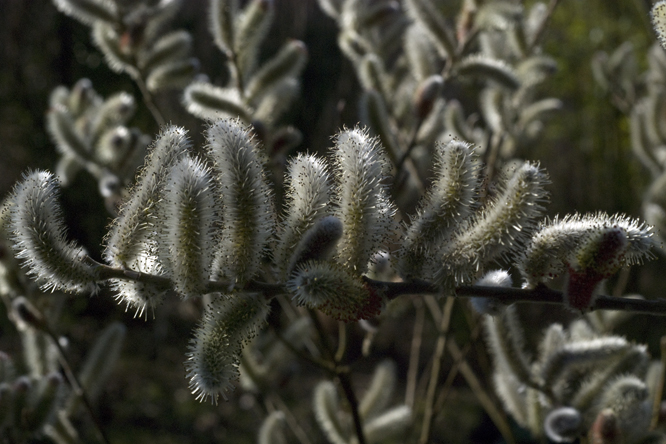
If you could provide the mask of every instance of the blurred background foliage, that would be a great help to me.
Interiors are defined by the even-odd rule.
[[[540,160],[552,178],[550,214],[597,211],[621,212],[638,217],[641,198],[649,181],[646,173],[631,153],[628,118],[615,108],[594,80],[590,62],[598,50],[610,52],[627,40],[634,45],[641,73],[646,67],[645,53],[654,40],[648,16],[650,0],[561,0],[544,37],[544,51],[556,58],[560,70],[545,86],[544,96],[552,95],[564,101],[564,109],[552,118],[541,141],[529,150],[530,159]],[[112,443],[148,442],[173,443],[251,442],[266,411],[286,401],[297,415],[311,416],[308,384],[295,384],[284,398],[235,392],[232,401],[215,407],[197,403],[188,391],[181,357],[202,307],[172,299],[159,308],[153,320],[134,319],[105,292],[92,298],[72,296],[67,302],[59,333],[68,336],[74,367],[95,336],[107,323],[118,319],[129,327],[122,357],[99,403],[100,416]],[[58,85],[72,86],[79,78],[89,77],[96,91],[104,97],[121,90],[141,95],[128,76],[111,73],[90,40],[89,29],[57,11],[50,0],[0,0],[0,195],[4,196],[27,168],[53,169],[58,156],[44,129],[49,93]],[[290,119],[305,135],[300,149],[320,153],[330,146],[330,138],[342,125],[353,126],[357,121],[358,86],[350,63],[338,52],[335,22],[319,10],[316,0],[275,0],[276,19],[263,50],[272,55],[287,37],[305,41],[311,58],[303,74],[303,93]],[[82,173],[74,184],[63,192],[65,211],[71,236],[82,242],[94,257],[99,257],[101,241],[109,219],[92,178]],[[456,407],[456,413],[444,409],[435,427],[448,437],[446,442],[489,442],[498,437],[461,379],[448,401]],[[222,56],[213,45],[206,21],[207,0],[186,0],[174,28],[185,28],[194,35],[195,53],[212,82],[220,84],[228,76]],[[631,271],[628,291],[638,291],[648,297],[662,297],[664,260],[660,259]],[[187,127],[196,146],[202,142],[202,125],[182,109],[177,94],[165,93],[156,98],[168,121]],[[376,355],[390,355],[404,370],[409,348],[408,339],[400,334],[400,323],[392,322],[394,331],[384,331],[374,346]],[[658,357],[658,340],[666,331],[660,318],[640,318],[647,321],[632,323],[630,337],[649,343],[652,355]],[[13,327],[0,315],[0,350],[20,357],[20,345]],[[146,108],[140,105],[132,124],[153,135],[158,131]],[[424,334],[425,354],[436,334],[434,330]],[[487,362],[473,362],[481,374],[489,375]],[[455,14],[459,2],[441,2]],[[460,312],[454,323],[465,323]],[[537,307],[528,307],[530,313],[541,310]]]

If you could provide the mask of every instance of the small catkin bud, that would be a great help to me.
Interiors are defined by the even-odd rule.
[[[207,310],[190,343],[188,357],[185,365],[191,389],[197,400],[203,402],[210,398],[216,404],[220,395],[226,400],[226,394],[234,389],[233,382],[239,378],[238,368],[243,345],[250,340],[265,321],[269,311],[269,306],[259,294],[238,294],[230,296],[222,296]]]
[[[92,38],[97,47],[101,50],[108,65],[111,70],[117,73],[127,72],[133,76],[138,76],[139,74],[133,66],[133,60],[121,47],[121,37],[113,27],[113,26],[104,22],[98,21],[93,24]]]
[[[240,69],[240,73],[243,79],[247,79],[254,69],[257,61],[260,44],[265,37],[273,20],[274,12],[274,0],[254,0],[248,3],[243,13],[236,22],[236,26],[234,40],[234,51],[237,57],[237,62]]]
[[[188,112],[199,118],[211,121],[226,117],[239,118],[245,122],[249,122],[251,113],[247,106],[243,103],[237,88],[221,88],[206,82],[195,81],[186,87],[183,93],[183,104]]]
[[[74,157],[82,163],[85,164],[93,161],[90,152],[89,144],[85,141],[75,126],[72,116],[64,106],[58,105],[49,110],[46,116],[47,122],[47,130],[58,151],[62,154]]]
[[[432,75],[422,81],[419,85],[415,93],[414,100],[414,105],[417,119],[421,121],[429,115],[433,108],[436,99],[440,96],[444,83],[443,78],[439,75]]]
[[[37,278],[45,290],[51,289],[77,293],[97,291],[97,272],[84,262],[87,255],[83,248],[65,239],[65,226],[57,199],[59,192],[57,180],[52,174],[42,171],[35,171],[24,175],[23,179],[15,188],[13,192],[14,205],[11,209],[11,227],[13,231],[14,248],[18,251],[17,258],[22,259],[29,272]]]
[[[298,266],[290,280],[286,283],[286,287],[298,304],[318,309],[336,319],[347,322],[370,318],[380,313],[384,302],[381,296],[368,288],[358,277],[349,273],[348,269],[335,263],[310,261]]]
[[[612,409],[603,409],[598,414],[594,422],[589,431],[589,439],[592,444],[624,444],[625,441],[619,428],[617,416]]]
[[[581,413],[577,410],[571,407],[560,407],[551,411],[545,418],[543,427],[545,432],[549,439],[555,442],[573,442],[582,432],[583,419]]]
[[[133,96],[125,92],[121,92],[110,97],[100,106],[92,122],[90,133],[90,139],[94,145],[104,133],[113,128],[120,125],[124,125],[133,115],[136,109],[136,104]]]
[[[492,316],[499,315],[504,309],[506,305],[497,299],[490,297],[473,297],[469,299],[474,310],[480,314],[488,314]],[[512,279],[508,272],[504,270],[494,270],[485,274],[481,279],[476,282],[476,285],[481,286],[508,287],[512,287]]]
[[[108,0],[53,0],[58,10],[67,15],[74,18],[84,24],[90,26],[99,20],[111,24],[116,23],[118,14],[116,3]]]
[[[287,275],[290,275],[299,265],[311,260],[326,260],[331,255],[343,233],[343,226],[339,219],[333,216],[327,216],[320,219],[305,233],[296,247],[289,263],[287,270]]]
[[[340,263],[359,273],[366,273],[369,261],[374,253],[383,249],[383,246],[394,227],[393,217],[395,213],[394,205],[390,202],[388,186],[383,182],[388,172],[389,164],[376,138],[370,138],[365,130],[355,129],[341,132],[338,136],[333,151],[336,177],[338,184],[335,198],[337,205],[335,216],[339,218],[343,225],[343,235],[339,243],[337,257]]]
[[[60,103],[68,108],[69,112],[76,117],[80,116],[92,106],[96,106],[98,101],[101,100],[94,91],[92,83],[89,79],[84,78],[77,81],[73,87],[66,100]],[[55,106],[54,99],[58,94],[57,89],[53,91],[51,101],[51,106]]]
[[[265,175],[260,152],[253,139],[249,127],[244,127],[239,120],[229,119],[216,122],[207,129],[206,136],[208,143],[206,149],[208,156],[214,163],[213,171],[217,176],[218,185],[222,191],[222,204],[225,211],[219,251],[220,272],[228,279],[232,279],[237,283],[242,283],[251,278],[258,268],[267,243],[274,229],[273,210],[270,190]]]

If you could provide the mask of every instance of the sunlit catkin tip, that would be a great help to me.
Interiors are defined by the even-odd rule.
[[[355,129],[341,132],[338,136],[333,151],[336,179],[338,183],[336,200],[338,205],[335,214],[343,223],[343,235],[338,245],[337,257],[342,264],[360,273],[364,273],[373,254],[383,249],[394,228],[395,207],[389,199],[389,190],[384,180],[387,175],[389,166],[384,152],[376,138],[370,138],[365,130]]]
[[[370,318],[379,314],[385,302],[381,296],[369,288],[356,276],[351,274],[348,269],[335,263],[310,261],[297,267],[293,277],[286,283],[286,287],[298,304],[317,309],[336,319],[347,322]]]
[[[651,11],[651,15],[653,27],[657,35],[659,41],[662,48],[666,48],[666,0],[661,0],[654,4]]]
[[[237,294],[232,296],[225,296],[217,300],[207,311],[202,321],[195,331],[195,336],[190,342],[188,358],[185,364],[190,387],[197,400],[202,401],[210,400],[216,404],[220,396],[226,399],[226,394],[234,389],[234,382],[240,377],[238,368],[243,345],[255,335],[265,321],[269,311],[269,306],[261,296],[256,294]]]
[[[195,81],[185,88],[183,95],[183,104],[188,112],[199,118],[211,121],[228,117],[239,118],[247,123],[250,119],[250,112],[241,99],[240,94],[236,88],[224,88],[218,87],[206,82]]]
[[[218,185],[222,191],[221,202],[224,208],[224,217],[219,254],[221,259],[221,274],[236,282],[243,282],[252,277],[261,261],[267,242],[274,230],[273,209],[270,190],[266,179],[261,155],[251,135],[250,129],[234,118],[216,122],[209,127],[206,133],[208,143],[206,150],[209,158],[213,163],[213,169]]]
[[[13,232],[14,248],[18,251],[17,258],[22,259],[30,274],[34,275],[42,285],[42,288],[77,293],[97,291],[97,274],[93,267],[85,263],[86,253],[83,248],[65,239],[65,226],[57,199],[59,192],[57,181],[52,174],[44,171],[34,171],[24,175],[23,180],[17,184],[13,192],[14,205],[11,209],[11,228]]]

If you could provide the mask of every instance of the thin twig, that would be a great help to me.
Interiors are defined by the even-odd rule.
[[[153,97],[140,75],[132,76],[135,82],[139,88],[143,97],[144,102],[157,124],[161,127],[166,123],[166,121],[156,105],[153,100]]]
[[[654,430],[657,426],[659,421],[663,391],[665,382],[666,362],[666,336],[662,336],[660,341],[661,363],[660,373],[657,385],[655,389],[653,401],[651,422],[650,426],[650,430]]]
[[[442,317],[438,326],[439,334],[434,353],[430,378],[426,394],[424,415],[419,443],[425,444],[429,441],[433,417],[433,407],[437,385],[445,350],[453,307],[456,299],[452,297],[448,297],[446,301]]]
[[[425,309],[421,298],[414,299],[414,304],[416,311],[410,350],[410,356],[407,377],[405,400],[405,404],[413,409],[417,382],[419,358],[422,340],[425,315]]]

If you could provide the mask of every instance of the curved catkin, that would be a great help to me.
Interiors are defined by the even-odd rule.
[[[327,166],[324,160],[312,155],[299,154],[289,162],[285,178],[286,202],[284,216],[281,224],[278,243],[274,251],[274,261],[284,275],[287,271],[292,254],[304,233],[313,226],[315,222],[330,211],[328,207],[331,197],[331,181]]]
[[[232,54],[232,49],[234,46],[234,32],[235,34],[234,20],[237,16],[239,0],[214,0],[210,2],[209,20],[210,18],[210,29],[215,43],[222,52],[228,55]]]
[[[208,143],[206,148],[207,154],[214,164],[214,171],[216,175],[224,209],[224,219],[219,254],[219,270],[222,275],[238,283],[243,283],[252,277],[257,270],[265,251],[266,244],[274,229],[273,212],[270,190],[266,181],[259,151],[250,134],[249,128],[243,126],[239,120],[229,119],[216,122],[205,131]]]
[[[199,160],[186,156],[172,166],[167,178],[162,201],[158,211],[158,218],[164,221],[163,227],[158,235],[158,242],[161,249],[160,256],[165,256],[164,268],[173,281],[176,290],[185,298],[202,295],[205,291],[206,285],[210,277],[215,245],[215,227],[218,216],[210,171]]]
[[[284,45],[278,53],[264,64],[251,78],[248,83],[246,91],[247,100],[251,103],[255,100],[271,91],[274,86],[279,84],[288,78],[296,77],[304,68],[308,58],[308,52],[304,43],[298,40],[292,40]]]
[[[14,248],[18,251],[17,258],[22,259],[30,274],[35,276],[45,290],[58,290],[75,293],[92,292],[97,290],[97,272],[84,262],[87,255],[84,249],[65,238],[65,226],[58,201],[59,189],[56,178],[50,173],[43,171],[34,171],[24,175],[23,180],[15,186],[12,197],[14,204],[11,208],[11,219],[10,226],[13,233]]]
[[[123,266],[136,258],[139,254],[150,228],[150,224],[155,216],[155,206],[160,198],[159,194],[170,165],[186,152],[190,147],[190,143],[183,128],[171,125],[162,130],[150,149],[144,165],[138,177],[129,199],[120,208],[119,215],[113,222],[106,240],[106,247],[104,253],[104,259],[113,266]]]
[[[338,136],[333,151],[337,184],[335,200],[337,204],[334,214],[343,223],[343,235],[338,244],[337,258],[340,263],[359,273],[366,273],[371,256],[383,247],[394,228],[394,219],[395,209],[389,198],[388,186],[385,182],[389,166],[381,147],[375,138],[369,138],[367,131],[358,129],[342,131]]]
[[[435,147],[435,165],[432,185],[418,207],[417,213],[412,219],[403,239],[399,268],[404,277],[420,277],[425,262],[431,260],[429,253],[430,246],[440,244],[458,225],[462,221],[469,217],[480,185],[477,162],[472,145],[459,140],[452,140],[446,143],[438,142]]]
[[[542,202],[546,200],[547,194],[544,188],[549,182],[547,175],[538,165],[527,162],[518,169],[504,186],[501,194],[473,219],[463,223],[451,240],[440,249],[441,264],[435,275],[435,281],[440,285],[450,282],[462,283],[471,281],[475,272],[485,262],[503,257],[514,251],[526,241],[535,224],[535,220],[543,211]]]
[[[619,259],[621,266],[634,264],[653,257],[651,249],[657,244],[653,237],[652,228],[639,220],[630,218],[624,215],[610,215],[599,213],[568,215],[561,219],[557,218],[540,223],[527,246],[516,259],[517,266],[528,286],[532,287],[540,282],[557,276],[566,270],[568,264],[575,260],[574,254],[593,237],[609,229],[616,229],[622,231],[628,243]]]
[[[345,444],[349,442],[347,435],[338,417],[340,407],[336,388],[333,382],[329,381],[323,381],[316,386],[314,390],[313,403],[313,411],[317,422],[329,441],[335,444]]]
[[[272,23],[274,15],[274,0],[252,0],[246,7],[243,13],[238,20],[234,38],[234,51],[237,56],[237,61],[241,75],[245,80],[254,71],[258,56],[259,48],[260,44],[265,37]]]
[[[182,30],[178,30],[169,33],[163,36],[147,49],[139,54],[138,59],[138,65],[143,71],[149,73],[158,67],[187,57],[192,52],[193,39],[189,32]]]
[[[138,77],[139,73],[133,65],[131,57],[121,50],[120,36],[111,24],[99,21],[96,21],[93,26],[92,38],[96,46],[101,50],[108,65],[111,70],[117,73],[127,72],[133,77]]]
[[[380,412],[386,408],[392,397],[396,386],[396,364],[392,361],[387,359],[380,362],[376,367],[370,383],[359,404],[359,415],[366,420],[376,417]]]
[[[268,316],[270,306],[259,294],[236,294],[238,295],[219,297],[206,312],[202,321],[195,331],[195,336],[190,342],[188,358],[185,364],[190,387],[197,400],[204,402],[209,398],[216,404],[220,395],[226,400],[226,393],[233,390],[233,384],[239,377],[238,368],[243,345],[255,335]]]
[[[287,269],[287,275],[291,274],[297,266],[307,261],[314,260],[327,260],[334,250],[337,243],[343,233],[343,226],[339,219],[333,216],[325,216],[317,221],[308,231],[306,231],[294,250]]]
[[[249,122],[250,118],[250,110],[243,103],[237,88],[224,88],[218,87],[206,82],[195,81],[185,88],[182,101],[184,106],[188,112],[199,118],[212,121],[225,117],[237,117],[244,121]]]
[[[318,309],[336,319],[347,322],[370,318],[380,313],[384,302],[381,296],[366,287],[360,278],[350,273],[347,268],[335,263],[327,262],[309,261],[297,267],[292,277],[286,284],[286,288],[293,296],[297,304]]]

